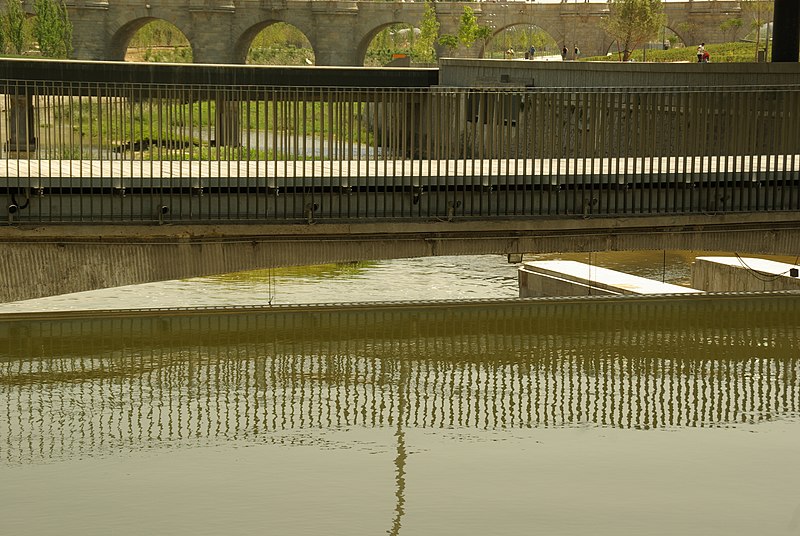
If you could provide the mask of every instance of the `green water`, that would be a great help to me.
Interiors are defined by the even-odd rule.
[[[506,303],[453,307],[282,308],[260,311],[12,320],[0,321],[0,534],[44,535],[233,534],[347,535],[624,534],[800,534],[800,341],[798,297],[784,297],[681,300]]]

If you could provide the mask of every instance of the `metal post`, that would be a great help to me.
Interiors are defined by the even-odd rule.
[[[775,0],[775,6],[773,20],[773,41],[772,62],[798,62],[800,59],[800,4],[795,0]]]

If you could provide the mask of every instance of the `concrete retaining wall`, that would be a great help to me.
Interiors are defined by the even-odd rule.
[[[677,63],[568,62],[556,62],[513,60],[486,60],[445,58],[440,61],[439,83],[443,86],[454,87],[506,87],[510,88],[531,87],[704,87],[727,86],[770,86],[796,84],[800,81],[800,63],[721,63],[717,64]]]
[[[717,216],[654,216],[635,218],[533,218],[493,221],[484,220],[443,222],[288,225],[141,225],[59,225],[35,227],[0,227],[0,242],[4,254],[0,258],[0,302],[5,302],[117,286],[272,267],[427,256],[680,249],[687,250],[747,251],[753,254],[792,254],[800,240],[800,226],[794,213],[770,213],[768,222],[761,221],[766,215],[748,214]]]
[[[694,289],[658,281],[581,262],[567,260],[528,261],[519,268],[519,297],[540,296],[626,295],[685,294],[695,294],[701,292]]]
[[[519,298],[538,297],[565,296],[619,295],[619,293],[585,284],[536,272],[529,267],[522,265],[518,271]]]
[[[739,259],[735,257],[698,257],[692,268],[692,287],[701,289],[711,292],[735,292],[792,290],[800,291],[800,277],[790,277],[789,272],[792,265],[781,263],[774,263],[774,269],[766,270],[761,270],[763,263],[759,263],[759,259]]]

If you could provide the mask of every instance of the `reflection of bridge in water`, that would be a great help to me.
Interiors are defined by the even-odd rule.
[[[599,300],[586,303],[526,302],[476,303],[469,307],[298,308],[218,314],[198,312],[175,316],[126,316],[111,318],[9,320],[0,324],[0,430],[4,463],[19,463],[148,447],[236,440],[269,441],[275,431],[347,427],[492,429],[529,427],[600,426],[647,429],[654,428],[724,426],[797,416],[800,411],[800,316],[795,295],[787,294],[768,298],[728,297],[693,300]]]

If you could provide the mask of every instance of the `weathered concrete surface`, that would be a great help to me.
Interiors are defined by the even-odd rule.
[[[73,39],[75,57],[81,59],[122,60],[131,37],[145,24],[160,19],[171,23],[183,32],[190,44],[195,63],[244,63],[251,42],[261,30],[276,22],[290,23],[306,35],[314,50],[317,65],[362,65],[368,44],[379,31],[391,24],[403,23],[419,27],[425,6],[424,2],[380,2],[320,0],[147,0],[74,0],[68,3],[69,16],[74,26]],[[560,45],[565,45],[571,50],[577,44],[585,55],[605,54],[611,46],[611,41],[602,29],[600,22],[609,12],[605,2],[555,3],[517,2],[434,2],[434,7],[441,25],[440,33],[456,34],[464,6],[472,7],[480,24],[490,26],[496,34],[514,25],[536,25],[543,29]],[[686,44],[721,42],[737,38],[720,29],[720,23],[735,17],[744,17],[743,29],[751,26],[749,16],[742,12],[738,1],[715,0],[665,3],[666,25]],[[464,54],[480,56],[480,47],[475,46]],[[32,14],[34,0],[25,0],[24,7]]]
[[[485,60],[445,58],[440,61],[440,85],[452,87],[657,87],[696,87],[739,86],[773,86],[797,84],[800,77],[800,63],[711,63],[707,64],[689,63],[624,63],[612,61],[606,62],[550,62],[515,60]]]
[[[800,240],[800,213],[769,213],[732,214],[721,216],[649,216],[625,218],[583,218],[567,217],[402,223],[325,224],[305,225],[107,225],[0,227],[0,240],[4,254],[0,259],[0,300],[5,302],[93,289],[262,268],[350,261],[450,255],[681,249],[749,252],[753,254],[795,254]]]
[[[763,291],[800,290],[800,277],[791,277],[791,269],[800,270],[799,266],[770,260],[741,257],[698,257],[692,268],[692,286],[711,292],[740,292]],[[800,253],[800,244],[797,251]]]
[[[519,297],[558,296],[614,295],[688,294],[696,294],[702,291],[649,279],[618,271],[580,262],[567,260],[526,261],[518,270]]]

